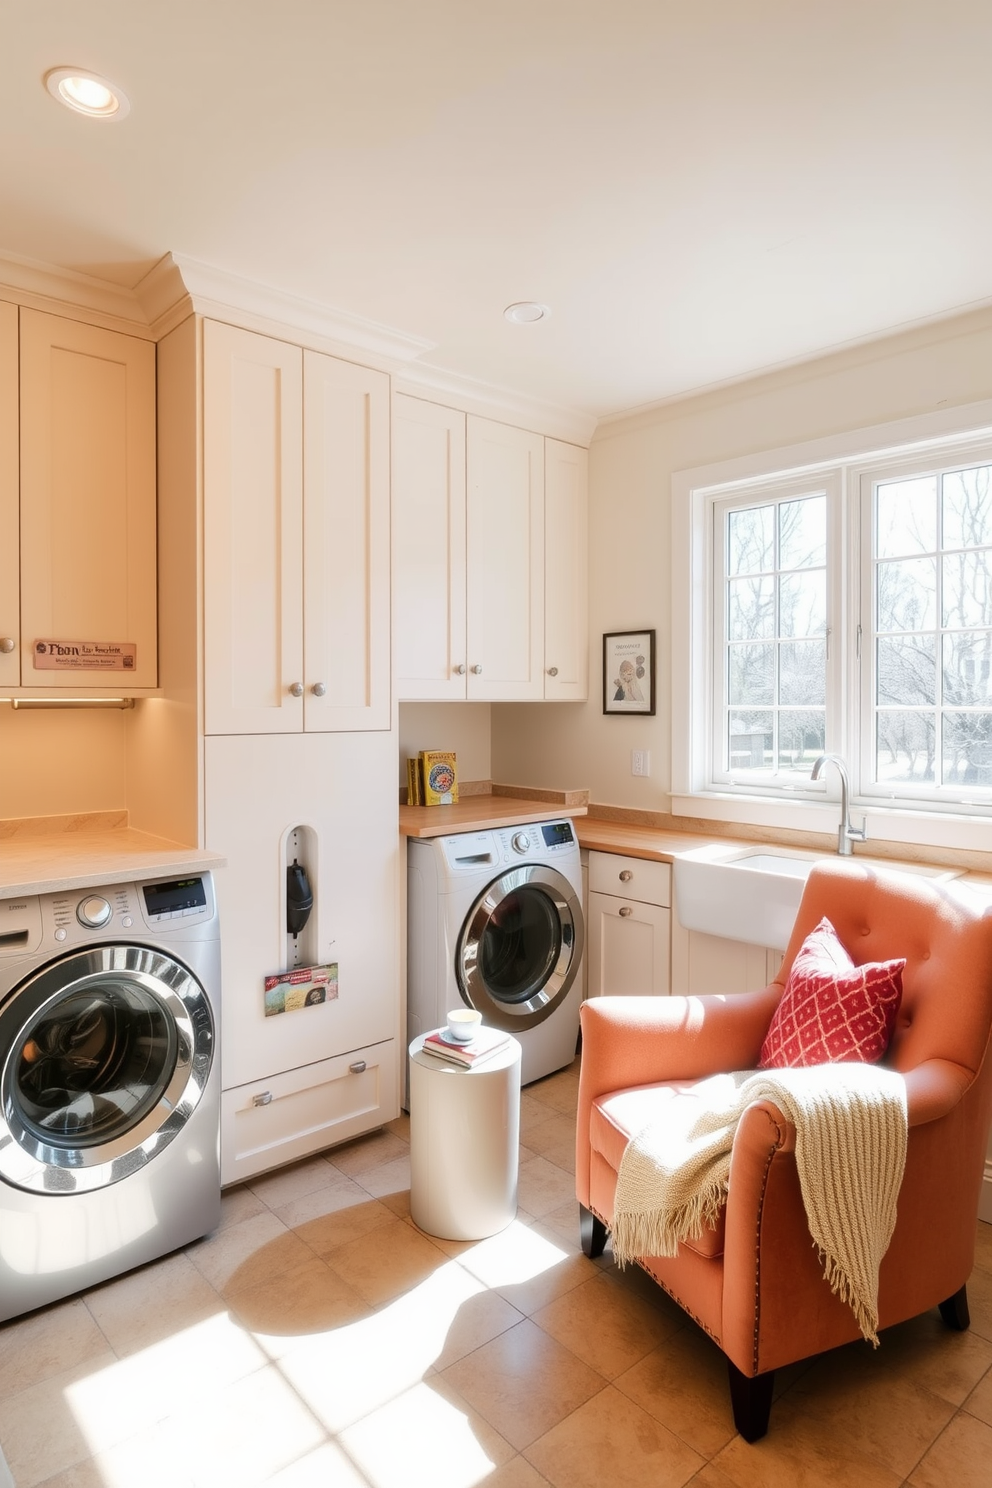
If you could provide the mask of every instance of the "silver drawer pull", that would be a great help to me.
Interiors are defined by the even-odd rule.
[[[257,1094],[252,1097],[252,1105],[255,1107],[262,1107],[268,1105],[272,1100],[272,1095],[271,1091],[267,1091]]]
[[[553,667],[548,668],[548,675],[555,678],[558,674],[558,668],[555,666],[551,666]]]
[[[0,639],[0,653],[8,654],[14,651],[16,646],[15,640],[10,637],[4,637]]]
[[[622,917],[629,917],[633,912],[631,906],[622,906],[619,910],[619,915]]]
[[[483,671],[482,665],[476,662],[471,668],[472,673],[476,675],[481,675]]]
[[[630,881],[633,877],[633,871],[626,869],[619,872],[619,877],[620,881],[625,883]]]
[[[454,667],[455,673],[459,675],[464,675],[466,672],[466,666],[463,662]]]
[[[365,1071],[367,1067],[367,1062],[363,1060],[359,1060],[349,1065],[349,1069],[351,1073],[359,1074]]]
[[[289,685],[288,690],[289,694],[295,698],[303,697],[304,689],[302,682],[296,681]]]

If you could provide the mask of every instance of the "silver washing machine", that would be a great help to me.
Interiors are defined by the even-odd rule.
[[[218,1044],[220,1000],[220,943],[214,892],[209,873],[0,900],[0,1321],[82,1290],[185,1245],[216,1227],[220,1210],[219,1141],[220,1067]]]
[[[408,1035],[410,1040],[444,1024],[448,1009],[464,1004],[482,1011],[484,1023],[510,1031],[522,1044],[521,1083],[529,1083],[569,1064],[576,1054],[581,986],[578,976],[584,944],[580,851],[571,821],[560,820],[408,841]]]

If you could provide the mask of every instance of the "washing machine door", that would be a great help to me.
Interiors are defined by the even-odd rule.
[[[578,973],[583,943],[582,907],[569,881],[558,870],[542,865],[523,865],[499,875],[476,900],[462,926],[456,950],[456,974],[461,994],[469,1005],[478,1009],[490,1025],[519,1032],[535,1026],[551,1015],[567,995]]]
[[[19,985],[0,1008],[0,1178],[24,1190],[55,1195],[93,1190],[126,1178],[153,1159],[182,1130],[203,1094],[215,1052],[214,1024],[206,992],[186,967],[166,954],[145,947],[108,946],[78,951],[47,965]]]

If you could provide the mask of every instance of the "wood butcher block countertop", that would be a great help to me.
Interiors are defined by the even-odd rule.
[[[401,805],[399,809],[400,832],[405,837],[428,838],[463,832],[479,831],[511,825],[585,816],[586,804],[568,804],[559,799],[554,801],[517,797],[499,794],[464,795],[459,802],[451,805],[423,807]]]
[[[218,854],[193,848],[127,827],[125,813],[97,813],[89,816],[0,821],[0,900],[25,895],[95,887],[112,883],[172,875],[181,876],[223,866],[227,860]]]
[[[672,863],[678,855],[706,845],[715,839],[705,835],[653,828],[597,818],[587,817],[575,824],[580,846],[591,850],[614,853],[656,861]],[[753,842],[720,837],[719,841],[729,848],[736,846],[755,846]]]

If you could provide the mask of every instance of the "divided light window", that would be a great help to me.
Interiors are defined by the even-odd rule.
[[[818,796],[824,790],[810,779],[815,757],[829,748],[846,758],[856,794],[864,799],[992,812],[992,447],[976,442],[838,466],[775,484],[767,479],[710,497],[712,544],[708,780],[721,791]]]
[[[885,479],[862,478],[871,488],[870,508],[872,563],[870,602],[874,632],[869,684],[870,727],[863,772],[875,790],[884,794],[946,796],[987,801],[992,793],[992,463]]]
[[[720,637],[717,675],[721,678],[722,696],[715,712],[714,771],[717,778],[740,785],[779,784],[809,778],[813,761],[825,748],[827,689],[828,588],[827,577],[827,496],[823,490],[808,494],[783,496],[756,504],[718,505],[714,531],[720,576],[716,635]]]

